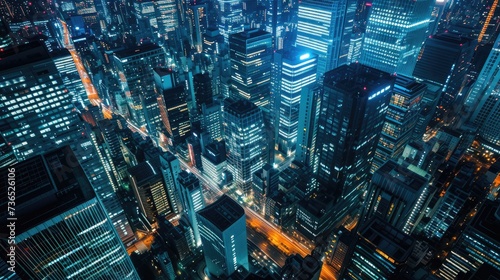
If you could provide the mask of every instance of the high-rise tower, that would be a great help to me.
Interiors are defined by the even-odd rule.
[[[419,53],[427,34],[426,35],[431,16],[431,0],[418,0],[414,1],[402,0],[377,0],[372,3],[371,10],[363,43],[360,62],[386,72],[402,74],[411,76]]]
[[[244,209],[227,195],[224,195],[213,203],[197,213],[204,252],[206,262],[209,273],[217,277],[230,275],[241,266],[248,270],[249,269],[246,224],[246,218]]]
[[[360,196],[368,182],[369,172],[382,129],[392,92],[395,78],[389,74],[361,64],[356,63],[342,66],[325,73],[321,111],[318,123],[317,147],[319,155],[318,180],[320,184],[328,188],[338,201],[337,205],[339,217],[358,206]]]
[[[257,106],[250,102],[245,100],[240,100],[224,107],[225,136],[226,146],[229,154],[228,159],[228,168],[233,174],[236,185],[248,195],[251,194],[252,180],[252,175],[264,166],[264,151],[265,147],[263,126],[264,127],[262,111]]]
[[[16,210],[9,217],[6,210],[1,213],[2,220],[15,217],[15,246],[6,237],[1,239],[2,257],[15,247],[16,273],[24,279],[66,279],[70,278],[81,279],[138,279],[138,275],[105,210],[92,188],[83,170],[69,146],[66,146],[45,154],[36,156],[12,166],[0,169],[0,176],[6,183],[10,173],[16,172]],[[2,197],[7,197],[7,188],[2,188]],[[8,200],[4,199],[0,205],[6,209]]]

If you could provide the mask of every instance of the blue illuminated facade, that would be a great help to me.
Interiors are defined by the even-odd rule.
[[[282,50],[275,53],[274,58],[273,71],[274,75],[273,84],[273,95],[275,96],[277,136],[276,135],[278,149],[286,158],[294,155],[297,143],[298,127],[301,98],[301,90],[316,81],[316,76],[317,56],[308,52],[293,49],[289,51]]]
[[[418,0],[414,1],[400,0],[382,0],[378,1],[373,1],[364,38],[361,54],[360,62],[383,71],[390,73],[395,73],[411,76],[417,60],[417,56],[427,35],[427,31],[431,16],[431,0]]]

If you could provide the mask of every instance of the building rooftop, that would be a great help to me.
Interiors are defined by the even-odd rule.
[[[207,220],[217,227],[221,232],[228,228],[238,220],[245,215],[244,209],[240,205],[227,195],[224,195],[217,200],[217,201],[206,207],[198,212],[199,215]]]
[[[113,54],[119,59],[122,59],[133,56],[143,54],[147,52],[160,50],[162,49],[158,46],[154,44],[144,44],[146,45],[142,45],[135,48],[130,48],[122,50],[117,51]]]
[[[400,264],[405,262],[411,254],[416,240],[398,229],[383,221],[377,217],[368,222],[360,231],[359,235],[364,240],[376,248],[373,248],[392,263]]]
[[[66,146],[44,154],[36,156],[11,166],[0,169],[0,174],[2,178],[8,178],[9,168],[15,168],[16,188],[16,200],[15,215],[17,219],[16,224],[16,229],[19,234],[77,206],[95,197],[95,193],[84,172],[70,147]],[[1,188],[0,205],[7,210],[7,188]],[[1,218],[6,219],[7,211],[2,211]]]
[[[413,190],[416,191],[420,190],[422,187],[426,185],[431,178],[430,174],[429,174],[424,171],[418,172],[414,171],[421,171],[412,166],[415,168],[409,168],[408,164],[404,162],[400,164],[392,160],[390,160],[385,163],[376,171],[377,175],[385,178],[390,181],[398,182],[402,185],[407,186]]]
[[[151,162],[147,161],[140,163],[139,164],[128,169],[129,174],[132,176],[137,183],[139,185],[153,177],[159,175],[158,171],[156,169]]]
[[[241,116],[248,114],[252,114],[259,110],[259,108],[252,102],[247,100],[241,99],[240,99],[225,107],[225,111],[232,115]]]
[[[324,86],[328,88],[337,89],[350,94],[362,96],[372,95],[376,92],[380,93],[388,91],[393,87],[395,77],[388,73],[359,63],[353,63],[348,65],[343,65],[325,73],[324,78]]]
[[[500,243],[500,231],[498,230],[500,227],[500,202],[487,201],[482,207],[476,215],[468,227],[475,229],[491,239],[493,241]]]
[[[34,41],[27,44],[22,44],[18,46],[10,48],[7,48],[0,52],[0,72],[6,71],[6,70],[33,63],[47,59],[50,59],[50,57],[43,42],[38,41]]]
[[[269,37],[271,37],[271,34],[268,32],[258,29],[250,29],[242,32],[230,35],[230,40],[233,39],[245,40],[267,35]]]

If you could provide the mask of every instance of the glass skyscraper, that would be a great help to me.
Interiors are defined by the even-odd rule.
[[[392,92],[395,78],[389,74],[361,64],[344,65],[325,73],[320,113],[318,123],[318,128],[316,148],[318,149],[318,182],[327,188],[339,203],[335,204],[338,209],[338,218],[347,213],[352,213],[358,206],[361,193],[365,188],[369,179],[369,172],[382,129]]]
[[[318,128],[318,123],[321,107],[322,89],[320,84],[316,83],[302,89],[301,94],[301,99],[299,113],[298,127],[297,144],[296,148],[295,159],[303,163],[312,169],[315,174],[317,171],[318,165],[316,153],[316,143]]]
[[[264,149],[265,151],[263,114],[259,107],[248,101],[244,100],[239,100],[225,106],[224,111],[225,133],[225,140],[228,153],[228,170],[233,174],[236,185],[247,195],[251,195],[252,183],[252,177],[255,172],[263,167],[264,163]]]
[[[195,176],[195,175],[186,171],[181,171],[178,175],[179,191],[179,195],[183,205],[183,210],[186,215],[193,230],[194,236],[195,246],[197,247],[201,245],[200,231],[199,228],[196,213],[201,210],[205,207],[205,203],[200,182]]]
[[[312,0],[304,0],[299,3],[297,34],[295,45],[299,47],[303,47],[318,55],[318,67],[317,69],[318,77],[326,72],[343,64],[347,63],[347,57],[349,50],[349,42],[351,37],[354,17],[356,9],[357,1],[345,0],[336,1],[330,0],[326,1]]]
[[[138,46],[136,49],[125,49],[114,53],[114,63],[121,86],[122,92],[124,92],[127,102],[131,120],[139,127],[146,127],[148,121],[146,109],[151,99],[155,100],[153,72],[153,68],[165,65],[165,56],[163,50],[159,47],[153,44]],[[147,129],[152,130],[151,124]]]
[[[216,201],[197,213],[205,258],[208,272],[215,277],[228,276],[234,272],[241,266],[248,270],[249,268],[247,241],[246,218],[244,209],[227,195],[224,195]]]
[[[356,243],[351,257],[346,259],[344,264],[345,268],[344,272],[340,279],[351,279],[355,280],[366,279],[405,279],[403,269],[412,252],[415,245],[415,239],[405,234],[397,228],[390,225],[377,218],[372,220],[361,228],[358,234],[358,239]]]
[[[483,95],[484,96],[488,95],[494,91],[498,91],[500,86],[500,35],[495,42],[483,67],[481,71],[469,93],[465,102],[465,107],[469,112],[473,112],[477,105],[479,101],[483,99]]]
[[[411,234],[423,216],[430,197],[435,192],[435,188],[429,182],[432,176],[418,167],[404,163],[399,164],[391,160],[383,164],[373,175],[368,191],[364,207],[364,220],[368,220],[375,216],[379,217],[383,220],[407,234]]]
[[[78,131],[82,129],[81,122],[73,111],[72,96],[66,87],[53,61],[49,56],[43,44],[39,42],[32,43],[13,48],[0,53],[0,115],[0,131],[5,141],[11,148],[17,160],[20,161],[67,144],[75,139],[78,135]]]
[[[16,272],[24,279],[139,279],[136,271],[107,214],[92,188],[69,145],[40,156],[36,156],[12,166],[16,173],[16,234],[15,238]],[[5,253],[11,248],[6,239],[2,238],[0,244]],[[2,168],[0,172],[1,178],[7,180],[8,168]],[[7,200],[3,200],[1,206],[7,209]],[[7,212],[2,212],[2,220],[7,219]],[[7,189],[3,188],[3,197],[7,196]]]
[[[230,35],[244,31],[244,20],[242,10],[242,5],[241,0],[219,0],[219,32],[224,38],[225,43],[228,43]]]
[[[378,145],[373,161],[371,172],[375,172],[383,163],[390,159],[397,159],[402,153],[406,145],[412,138],[421,108],[421,101],[426,89],[425,85],[417,82],[412,78],[398,75],[395,82],[394,89],[385,118],[385,122],[382,131]]]
[[[231,83],[232,97],[246,99],[258,106],[269,110],[270,96],[271,63],[272,59],[272,38],[270,33],[256,29],[253,29],[231,35],[229,39],[229,43],[231,63]]]
[[[274,58],[273,71],[274,75],[273,84],[273,94],[275,98],[275,108],[277,132],[277,139],[278,149],[286,157],[294,156],[297,142],[299,115],[302,88],[308,86],[316,81],[316,76],[317,56],[308,52],[293,48],[290,50],[281,50],[275,53]]]
[[[362,48],[360,62],[383,71],[390,73],[396,73],[411,76],[419,53],[425,39],[431,16],[431,0],[417,0],[413,1],[403,0],[374,0],[372,4]]]
[[[500,147],[500,67],[498,66],[500,62],[500,36],[499,36],[493,47],[483,68],[473,87],[465,104],[472,113],[470,121],[479,127],[479,134],[483,141]]]

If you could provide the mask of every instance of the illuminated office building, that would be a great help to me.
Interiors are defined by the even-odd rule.
[[[350,258],[346,258],[344,272],[341,279],[401,279],[405,278],[404,274],[402,270],[412,253],[415,243],[414,239],[397,228],[377,218],[372,220],[361,228],[358,234],[358,239],[354,245],[354,249]]]
[[[186,12],[188,20],[190,35],[191,33],[191,39],[196,50],[200,53],[202,52],[203,40],[202,36],[206,31],[208,26],[207,15],[207,9],[208,5],[207,2],[201,1],[189,1],[188,8]]]
[[[202,74],[200,73],[193,76],[193,85],[195,97],[196,111],[197,115],[202,113],[202,108],[203,104],[208,104],[212,103],[213,99],[213,91],[212,87],[211,78],[208,72]]]
[[[469,106],[469,111],[472,113],[470,121],[479,127],[479,135],[484,142],[491,144],[495,146],[500,146],[500,74],[498,64],[500,61],[500,36],[495,43],[481,72],[476,82],[473,87],[469,96],[466,102],[466,106]]]
[[[476,107],[479,101],[484,99],[484,96],[489,96],[492,92],[497,91],[500,84],[500,69],[498,66],[500,63],[500,35],[495,42],[483,67],[480,73],[470,91],[465,102],[465,109],[469,112],[476,112]]]
[[[282,6],[286,5],[284,1],[274,0],[266,0],[265,3],[266,10],[265,23],[265,31],[269,32],[272,36],[273,40],[273,49],[278,50],[283,49],[283,39],[284,41],[283,35],[284,27],[283,20],[282,16],[284,7]]]
[[[182,211],[182,203],[180,200],[179,188],[178,175],[181,171],[179,160],[175,155],[169,152],[167,152],[160,155],[160,167],[164,180],[170,207],[173,213],[178,214]]]
[[[249,268],[247,239],[246,218],[244,209],[227,195],[224,195],[216,201],[197,213],[207,269],[210,274],[217,277],[229,276],[239,268],[237,267],[243,267],[248,270]]]
[[[274,54],[273,73],[274,71],[273,88],[273,93],[275,100],[275,107],[276,121],[278,150],[288,157],[292,156],[295,152],[297,141],[299,116],[301,97],[301,89],[316,81],[316,74],[317,56],[308,52],[299,50],[295,48],[289,51],[281,50]]]
[[[158,28],[159,36],[160,36],[166,39],[174,39],[173,35],[175,34],[175,29],[179,26],[178,13],[178,9],[177,4],[175,0],[158,0],[153,2],[155,7],[156,19]]]
[[[442,101],[441,104],[447,109],[451,109],[451,105],[456,102],[463,103],[461,89],[469,69],[476,45],[477,41],[456,33],[448,32],[431,36],[426,39],[412,75],[423,80],[433,82],[443,87]]]
[[[160,68],[153,69],[154,75],[154,83],[156,90],[160,96],[159,101],[159,109],[164,128],[166,129],[167,135],[170,141],[170,146],[176,146],[184,143],[189,136],[191,131],[191,126],[189,116],[189,111],[187,101],[188,94],[183,84],[178,85],[174,76],[174,72],[168,69]]]
[[[241,0],[220,0],[218,4],[219,4],[219,32],[223,37],[225,43],[228,43],[230,35],[244,31],[244,19],[242,11],[242,5]]]
[[[228,170],[233,174],[236,185],[247,195],[251,195],[252,181],[252,175],[264,166],[264,149],[265,147],[263,115],[261,110],[257,106],[250,102],[245,100],[240,100],[224,107],[225,137],[226,146],[228,153]]]
[[[82,127],[77,115],[73,111],[72,96],[66,87],[55,64],[48,54],[42,43],[34,42],[0,52],[0,111],[0,133],[10,147],[17,160],[21,161],[30,157],[62,146],[74,141]]]
[[[500,235],[497,229],[500,227],[500,208],[498,202],[487,201],[478,212],[470,224],[468,224],[464,231],[457,241],[455,247],[448,255],[445,261],[436,274],[442,279],[451,280],[456,279],[459,273],[464,274],[477,271],[481,265],[486,264],[490,265],[500,271]]]
[[[360,196],[368,183],[373,158],[383,126],[390,99],[393,91],[395,77],[376,69],[358,63],[342,66],[325,73],[320,115],[319,115],[316,147],[318,151],[318,182],[329,189],[330,193],[335,196],[337,211],[336,217],[340,218],[358,208]]]
[[[57,52],[53,52],[50,54],[60,74],[63,81],[70,93],[73,97],[73,102],[80,110],[89,103],[89,99],[87,97],[87,93],[85,89],[70,52],[64,49]]]
[[[140,46],[134,49],[127,49],[115,52],[113,56],[116,69],[121,88],[125,95],[127,102],[131,120],[139,127],[146,127],[148,121],[146,112],[150,103],[150,99],[155,99],[153,72],[153,68],[165,65],[165,56],[163,50],[159,47],[153,44],[149,44]],[[147,129],[153,131],[150,124]]]
[[[231,35],[229,39],[229,47],[231,62],[231,83],[232,97],[248,100],[258,106],[269,110],[270,94],[271,65],[272,57],[272,41],[271,34],[261,30],[256,29],[252,29],[246,31]]]
[[[227,168],[226,154],[225,141],[215,141],[205,146],[205,150],[201,157],[203,168],[203,173],[207,175],[210,179],[219,184],[222,180],[223,173]]]
[[[448,229],[458,217],[460,211],[467,201],[472,191],[472,184],[474,168],[473,164],[468,164],[461,168],[450,184],[444,196],[440,198],[436,208],[437,209],[429,222],[424,229],[426,235],[430,238],[440,240]]]
[[[317,72],[319,77],[328,71],[346,63],[349,50],[349,44],[352,32],[353,23],[356,10],[357,2],[352,0],[343,0],[337,1],[329,0],[325,1],[313,0],[302,0],[298,6],[298,17],[297,36],[295,45],[299,47],[303,47],[314,54],[318,55],[318,61]]]
[[[130,182],[142,213],[151,223],[158,221],[156,217],[170,214],[172,211],[168,200],[166,187],[163,181],[163,176],[151,162],[146,161],[128,169]]]
[[[295,156],[295,159],[303,163],[312,169],[315,174],[317,171],[318,165],[316,153],[316,143],[318,128],[318,123],[320,112],[322,94],[321,96],[322,87],[316,83],[302,89],[301,94],[301,99],[299,113],[298,127],[297,144]]]
[[[377,1],[373,1],[364,37],[361,55],[360,62],[383,71],[390,73],[395,73],[411,76],[413,72],[417,58],[427,34],[426,35],[431,16],[431,0],[418,0],[414,1],[398,0],[381,0]]]
[[[379,217],[383,220],[407,234],[411,234],[422,218],[429,200],[436,189],[428,184],[432,176],[416,166],[405,164],[399,164],[391,160],[385,163],[376,171],[372,177],[364,207],[364,220],[368,220],[375,216]]]
[[[92,188],[69,145],[42,155],[38,155],[14,165],[16,176],[16,228],[15,245],[16,273],[23,279],[131,279],[138,279],[138,275],[105,210]],[[7,237],[2,237],[0,244],[5,257],[11,245],[7,244]],[[2,178],[7,178],[8,168],[2,168],[0,172]],[[7,199],[0,204],[7,210]],[[3,221],[8,218],[5,210],[2,214]],[[7,189],[3,188],[3,197],[7,196]]]
[[[178,174],[179,192],[180,200],[182,201],[183,209],[184,213],[186,214],[191,227],[193,231],[194,237],[195,246],[197,247],[201,246],[200,232],[196,213],[203,209],[205,207],[205,203],[200,182],[195,175],[186,171],[182,171]]]
[[[421,103],[423,95],[426,89],[425,85],[417,82],[412,78],[406,77],[402,75],[398,75],[395,80],[394,89],[385,118],[385,121],[372,164],[371,173],[375,172],[385,161],[392,159],[397,159],[402,153],[406,145],[412,138],[421,108]]]
[[[107,214],[114,226],[116,231],[124,244],[127,246],[134,242],[136,239],[123,208],[116,194],[118,187],[116,181],[116,176],[114,171],[115,165],[110,165],[110,158],[106,153],[105,142],[100,135],[96,135],[96,129],[91,131],[88,126],[84,133],[80,134],[79,141],[70,145],[73,150],[93,188],[107,212]]]
[[[222,139],[223,134],[222,125],[222,110],[221,106],[220,101],[215,101],[209,104],[202,104],[201,109],[202,107],[202,114],[201,125],[203,130],[209,133],[210,138],[213,140],[218,140]]]

